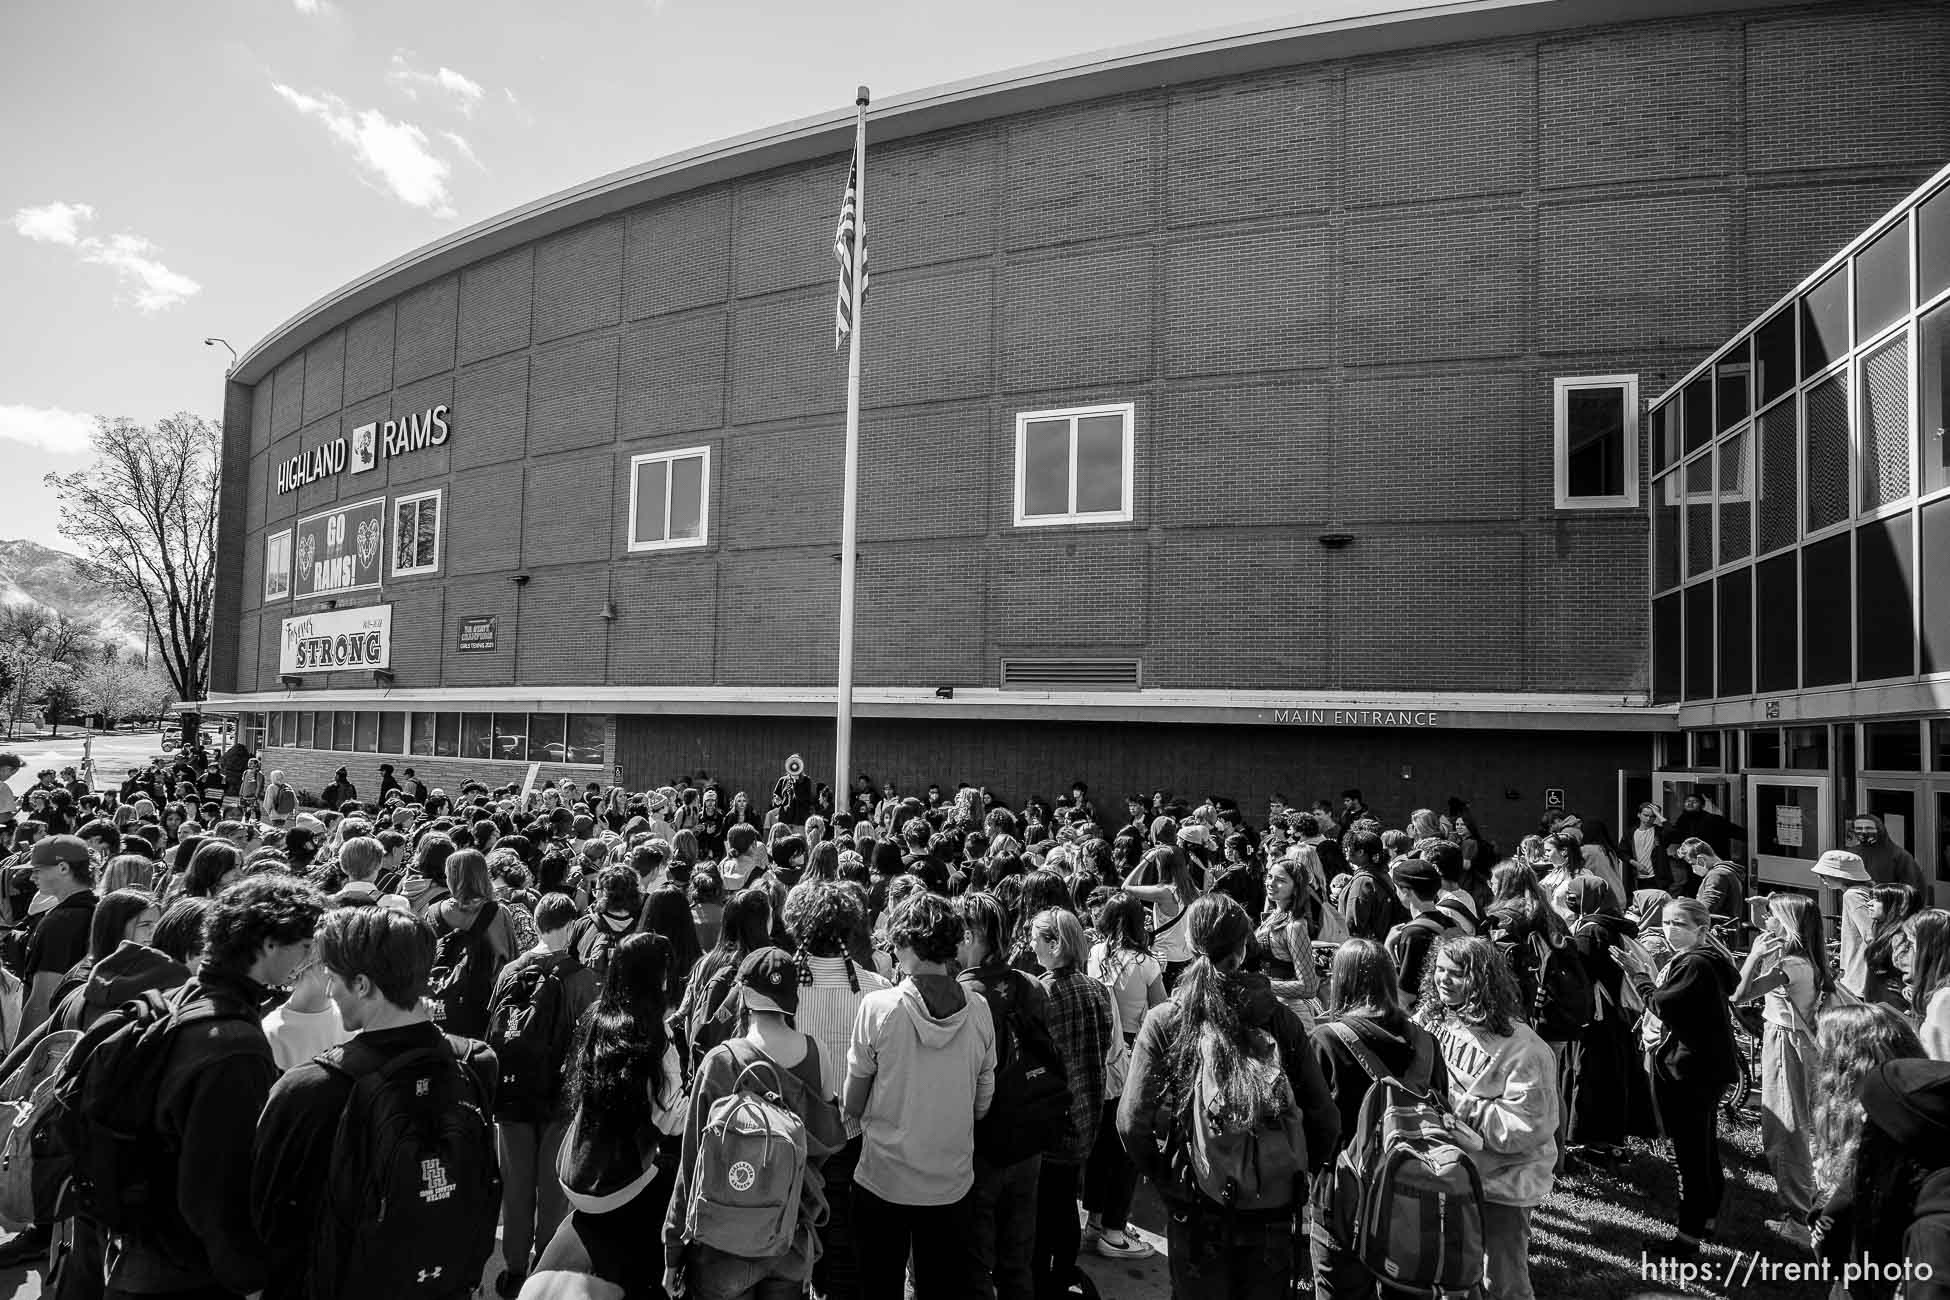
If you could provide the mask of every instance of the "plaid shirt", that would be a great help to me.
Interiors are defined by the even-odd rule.
[[[1105,1100],[1107,1058],[1113,1031],[1113,1013],[1107,988],[1074,966],[1044,975],[1041,981],[1048,994],[1048,1027],[1051,1039],[1066,1068],[1071,1094],[1070,1129],[1055,1149],[1046,1153],[1046,1157],[1078,1163],[1086,1158],[1094,1146]]]

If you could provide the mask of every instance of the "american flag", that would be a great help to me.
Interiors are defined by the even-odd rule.
[[[856,155],[851,164],[835,237],[834,250],[840,269],[835,321],[835,351],[842,347],[853,327],[852,305],[853,247],[856,228],[859,222],[858,187],[858,160]],[[864,303],[870,280],[865,241],[862,232],[859,247],[860,300]]]

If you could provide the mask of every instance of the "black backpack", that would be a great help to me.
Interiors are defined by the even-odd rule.
[[[1029,977],[1016,973],[988,986],[985,990],[995,1023],[997,1061],[993,1099],[988,1114],[974,1124],[974,1151],[993,1166],[1007,1166],[1054,1148],[1069,1131],[1071,1096],[1065,1067],[1045,1027],[1036,1024],[1028,1017],[1022,986]]]
[[[63,1065],[46,1122],[35,1136],[35,1160],[69,1172],[67,1195],[59,1198],[61,1215],[82,1214],[111,1232],[154,1240],[174,1229],[182,1232],[176,1185],[177,1152],[167,1149],[155,1123],[156,1099],[177,1031],[222,1019],[257,1025],[254,1008],[222,1006],[207,998],[190,999],[180,990],[170,994],[149,990],[99,1019],[76,1043]]]
[[[475,1044],[453,1040],[384,1058],[354,1039],[319,1056],[318,1064],[353,1080],[352,1094],[340,1118],[308,1271],[308,1293],[312,1300],[368,1300],[424,1294],[451,1295],[477,1284],[494,1243],[502,1199],[488,1086],[464,1060]]]
[[[1553,944],[1541,930],[1532,932],[1529,945],[1535,984],[1530,1003],[1530,1018],[1533,1029],[1548,1043],[1577,1040],[1583,1029],[1593,1022],[1597,1008],[1593,982],[1576,941],[1566,938]]]
[[[519,969],[498,988],[491,1005],[486,1041],[496,1054],[500,1073],[495,1093],[495,1118],[518,1122],[538,1123],[550,1114],[560,1094],[562,1075],[576,1027],[574,1018],[566,1013],[567,979],[583,968],[575,953],[563,952]]]
[[[441,932],[433,966],[429,974],[427,996],[431,1018],[446,1032],[479,1039],[487,1034],[488,1012],[501,963],[487,934],[499,906],[492,899],[484,905],[466,930],[454,929],[442,917],[436,921],[436,929]]]
[[[605,914],[598,912],[589,916],[589,924],[578,937],[574,946],[576,954],[583,964],[600,978],[606,973],[612,953],[620,940],[638,931],[634,919],[628,927],[620,931],[613,929],[605,923]]]

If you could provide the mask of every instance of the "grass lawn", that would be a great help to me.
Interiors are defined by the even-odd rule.
[[[1727,1194],[1719,1220],[1719,1239],[1694,1261],[1712,1275],[1686,1284],[1677,1275],[1646,1273],[1642,1252],[1644,1238],[1669,1236],[1677,1203],[1677,1179],[1660,1147],[1637,1141],[1616,1173],[1580,1172],[1559,1179],[1552,1196],[1534,1215],[1532,1269],[1534,1289],[1539,1297],[1576,1297],[1580,1300],[1622,1300],[1674,1296],[1750,1296],[1758,1300],[1821,1300],[1831,1289],[1825,1281],[1793,1281],[1767,1268],[1814,1259],[1807,1249],[1767,1229],[1765,1220],[1779,1216],[1775,1184],[1761,1151],[1758,1123],[1751,1113],[1739,1123],[1721,1126],[1722,1147],[1728,1159]]]

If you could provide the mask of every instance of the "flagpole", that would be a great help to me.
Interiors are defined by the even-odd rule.
[[[870,97],[867,86],[857,89],[854,155],[855,179],[855,215],[852,239],[851,320],[844,458],[842,538],[839,617],[838,680],[836,695],[836,749],[833,799],[836,812],[850,808],[850,763],[858,494],[857,470],[862,318],[861,309],[865,270],[861,254],[864,240],[866,117]]]

